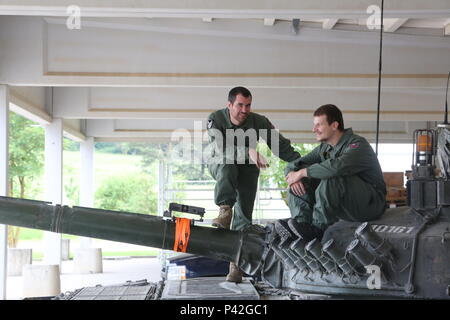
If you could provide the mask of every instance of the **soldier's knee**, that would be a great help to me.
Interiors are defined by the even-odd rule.
[[[342,198],[342,197],[346,191],[348,182],[344,177],[334,177],[327,179],[322,179],[315,190],[315,194],[316,200],[321,199],[332,199],[334,200]]]
[[[214,168],[213,167],[214,172],[215,173],[211,175],[215,178],[216,181],[223,180],[230,180],[234,181],[237,180],[238,175],[238,171],[236,165],[225,164],[221,164]]]

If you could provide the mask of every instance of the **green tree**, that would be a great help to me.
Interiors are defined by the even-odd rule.
[[[66,151],[80,151],[80,143],[69,139],[65,137],[64,136],[63,143],[63,150]]]
[[[78,160],[80,159],[80,143],[69,139],[64,136],[63,143],[63,149],[64,151],[63,156],[64,160],[63,171],[63,179],[64,197],[63,201],[65,205],[75,206],[79,205],[80,195],[80,172],[79,161],[68,161],[68,157],[66,157],[69,153],[71,154],[76,153]]]
[[[80,205],[79,204],[80,196],[79,179],[76,179],[77,176],[73,175],[73,171],[76,171],[72,168],[66,168],[64,174],[69,177],[66,177],[64,183],[64,189],[67,203],[65,204],[72,206]]]
[[[284,189],[284,191],[281,191],[281,196],[287,204],[287,191],[288,185],[285,179],[284,170],[287,164],[288,163],[275,156],[272,153],[266,144],[259,144],[257,150],[267,159],[270,167],[260,171],[260,185],[263,187],[269,187],[274,186],[277,188]],[[299,152],[302,156],[308,153],[314,149],[318,144],[293,144],[294,149]]]
[[[200,156],[207,144],[204,144],[200,150],[194,149],[198,146],[189,146],[188,150],[184,150],[184,146],[180,144],[174,143],[172,144],[132,144],[130,147],[131,150],[139,150],[138,153],[142,155],[142,167],[143,171],[148,172],[152,165],[156,161],[163,160],[172,166],[172,171],[174,175],[180,179],[195,180],[207,180],[212,179],[207,169],[206,164],[201,163],[200,159],[194,159],[194,156]],[[187,162],[182,159],[182,153],[187,151],[189,153],[188,157],[190,161]]]
[[[146,214],[157,214],[157,195],[154,182],[151,177],[145,174],[135,176],[131,175],[123,176],[111,176],[105,179],[97,190],[95,196],[95,206],[103,209],[110,210],[125,211]]]
[[[139,153],[142,154],[142,170],[148,173],[153,163],[160,160],[168,160],[170,153],[169,145],[164,143],[157,144],[155,143],[137,144],[133,144],[134,149],[139,149]]]
[[[207,166],[200,158],[202,155],[202,153],[209,144],[204,144],[200,146],[194,145],[189,145],[186,149],[186,145],[178,144],[173,144],[168,154],[173,170],[174,175],[181,177],[184,179],[197,181],[202,180],[211,180],[212,178],[208,171]],[[183,153],[188,151],[187,157],[188,161],[183,160]]]
[[[44,130],[29,120],[10,111],[9,132],[10,139],[9,150],[9,187],[8,194],[14,197],[27,198],[34,199],[38,193],[37,188],[32,188],[31,183],[42,175],[44,164]],[[16,227],[8,227],[8,242],[10,247],[16,247],[19,238],[20,228]]]

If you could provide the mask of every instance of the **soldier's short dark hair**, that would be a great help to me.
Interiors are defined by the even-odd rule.
[[[343,131],[344,131],[344,123],[342,113],[337,106],[336,106],[332,104],[327,104],[320,107],[315,111],[313,116],[319,116],[326,115],[327,121],[330,126],[334,121],[337,121],[339,125],[338,126],[338,130]]]
[[[236,96],[240,94],[246,98],[251,97],[252,97],[251,93],[247,88],[238,86],[230,90],[228,97],[228,101],[232,104],[233,104],[236,98]]]

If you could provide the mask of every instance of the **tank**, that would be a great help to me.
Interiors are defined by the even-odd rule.
[[[171,204],[165,218],[127,212],[118,212],[91,208],[54,205],[46,202],[4,197],[0,197],[0,223],[55,232],[122,242],[196,254],[216,259],[236,262],[246,274],[257,276],[267,287],[340,297],[430,299],[450,299],[450,132],[448,125],[432,130],[419,130],[414,133],[414,150],[411,178],[407,181],[408,207],[388,208],[379,220],[360,222],[339,221],[328,228],[323,235],[315,234],[311,228],[292,219],[277,220],[264,226],[252,225],[244,231],[234,231],[195,225],[194,220],[173,217],[172,210],[203,216],[204,209],[185,205]],[[440,170],[435,169],[438,160]]]

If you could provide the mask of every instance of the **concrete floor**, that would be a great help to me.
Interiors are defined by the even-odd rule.
[[[94,286],[98,284],[103,285],[108,285],[124,283],[129,280],[134,281],[146,279],[150,282],[156,282],[161,280],[161,264],[159,258],[148,257],[144,258],[135,258],[103,259],[103,273],[91,274],[77,274],[73,273],[73,260],[63,261],[61,267],[60,284],[62,293],[85,287]],[[23,299],[23,276],[9,276],[7,279],[7,300],[19,300]],[[33,262],[33,264],[41,264],[38,262]]]

